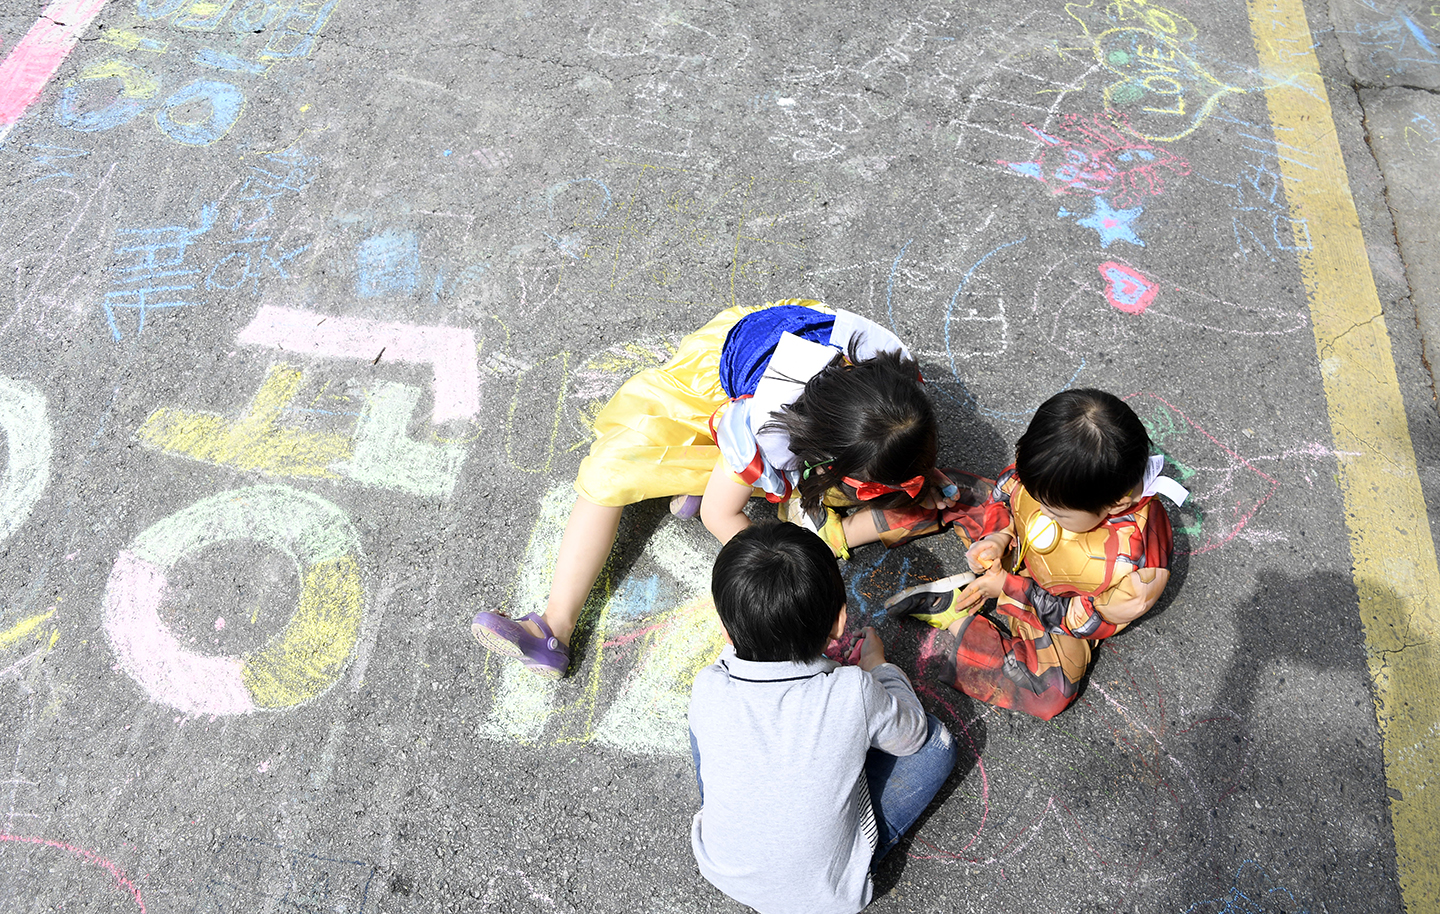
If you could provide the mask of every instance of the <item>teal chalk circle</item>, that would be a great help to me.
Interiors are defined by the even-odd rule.
[[[5,540],[21,527],[42,495],[48,481],[52,451],[51,434],[45,397],[38,389],[29,383],[0,376],[0,427],[4,430],[9,454],[0,483],[0,540]]]

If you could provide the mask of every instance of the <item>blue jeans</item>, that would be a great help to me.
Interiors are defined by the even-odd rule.
[[[872,859],[875,864],[898,843],[903,834],[913,826],[955,767],[958,752],[954,739],[947,729],[935,716],[927,714],[928,727],[926,741],[920,750],[909,756],[895,756],[872,748],[867,754],[864,771],[878,828],[878,845]],[[700,762],[698,746],[692,730],[690,741],[697,785],[703,806],[704,790],[700,775]]]
[[[914,825],[954,769],[959,751],[951,733],[935,716],[927,714],[928,726],[926,742],[918,752],[907,756],[894,756],[876,749],[868,750],[865,766],[865,773],[878,828],[878,845],[871,861],[878,863]]]

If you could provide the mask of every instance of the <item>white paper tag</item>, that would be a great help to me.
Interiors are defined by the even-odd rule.
[[[1163,496],[1179,507],[1183,505],[1190,493],[1186,488],[1175,480],[1161,475],[1165,461],[1163,456],[1151,455],[1148,459],[1147,469],[1145,475],[1142,497],[1158,494]]]

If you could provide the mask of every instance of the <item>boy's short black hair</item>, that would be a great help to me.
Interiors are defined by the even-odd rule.
[[[788,523],[755,524],[737,533],[721,549],[713,568],[711,588],[717,612],[740,659],[764,662],[788,661],[805,662],[819,658],[825,648],[831,631],[847,597],[836,559],[824,541],[810,531]]]
[[[1016,474],[1029,493],[1045,505],[1056,508],[1097,513],[1128,496],[1144,478],[1150,450],[1149,435],[1133,410],[1115,395],[1096,389],[1072,389],[1057,394],[1041,404],[1016,446]]]

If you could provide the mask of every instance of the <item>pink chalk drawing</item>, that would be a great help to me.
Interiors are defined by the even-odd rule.
[[[1093,733],[1067,727],[1062,716],[1051,733],[1027,733],[1024,751],[1004,745],[1004,729],[988,728],[984,753],[978,749],[971,731],[984,717],[1006,713],[964,698],[934,677],[942,661],[933,631],[921,639],[916,687],[947,719],[962,749],[973,756],[970,790],[979,794],[948,830],[931,830],[916,837],[909,856],[939,864],[983,866],[1003,883],[1005,867],[1043,865],[1058,854],[1113,897],[1125,897],[1137,887],[1172,884],[1201,865],[1201,851],[1216,835],[1214,812],[1230,801],[1251,772],[1251,740],[1241,716],[1223,708],[1194,713],[1175,709],[1160,674],[1149,663],[1134,663],[1125,645],[1108,642],[1085,694],[1070,713],[1084,714],[1099,726]],[[1117,834],[1110,817],[1114,808],[1145,808],[1153,811],[1137,833]],[[1126,773],[1110,783],[1106,801],[1093,803],[1093,772],[1104,765]],[[1206,757],[1218,745],[1228,754],[1220,777],[1208,776]]]
[[[105,5],[106,0],[56,0],[48,5],[29,31],[11,50],[0,65],[0,138],[39,96],[47,83],[78,41],[80,35]]]
[[[1140,417],[1156,447],[1165,455],[1173,473],[1192,493],[1192,501],[1187,503],[1176,532],[1190,537],[1191,547],[1184,554],[1198,555],[1220,548],[1237,538],[1280,487],[1280,480],[1256,467],[1255,462],[1228,446],[1173,404],[1155,394],[1143,393],[1125,398]]]
[[[0,843],[28,845],[57,851],[104,870],[111,876],[116,889],[129,895],[140,914],[149,914],[139,888],[114,862],[91,851],[62,842],[38,837],[0,833]]]
[[[1157,196],[1166,189],[1166,171],[1173,176],[1189,175],[1189,163],[1164,148],[1119,132],[1126,125],[1119,114],[1068,114],[1058,117],[1054,126],[1044,131],[1030,124],[1024,125],[1044,146],[1033,160],[1021,162],[999,161],[1016,173],[1037,179],[1057,196],[1072,193],[1087,193],[1110,198],[1119,207],[1133,207],[1149,196]]]
[[[257,707],[243,681],[243,662],[237,657],[203,655],[185,649],[161,619],[160,612],[166,585],[165,569],[127,550],[118,554],[105,597],[106,629],[122,667],[156,700],[188,713],[235,714],[253,712]]]
[[[281,486],[257,486],[217,493],[152,524],[118,554],[103,596],[104,629],[120,667],[145,689],[152,699],[188,714],[228,715],[289,708],[320,695],[335,683],[352,656],[363,615],[364,590],[357,565],[359,538],[342,510],[318,496]],[[162,618],[169,569],[215,544],[240,540],[266,545],[294,561],[302,587],[288,623],[261,647],[238,656],[210,656],[185,647]]]
[[[1111,260],[1099,265],[1098,270],[1106,282],[1104,293],[1107,300],[1112,306],[1123,312],[1134,315],[1143,314],[1150,305],[1158,291],[1158,285],[1135,268],[1122,262]]]
[[[280,306],[263,306],[237,339],[241,344],[262,346],[324,358],[429,363],[434,367],[434,397],[433,420],[436,424],[455,419],[474,419],[480,412],[478,353],[473,329],[418,325],[330,315]]]

